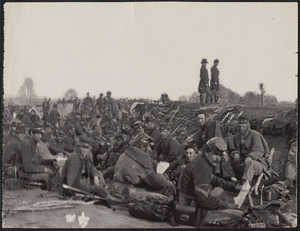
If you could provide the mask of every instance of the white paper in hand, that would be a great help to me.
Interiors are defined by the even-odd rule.
[[[170,165],[168,162],[159,162],[157,165],[157,173],[162,174],[167,170]]]

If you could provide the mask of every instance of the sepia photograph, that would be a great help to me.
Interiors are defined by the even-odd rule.
[[[298,88],[298,2],[169,2],[6,2],[3,6],[4,15],[2,137],[2,228],[40,228],[72,229],[91,228],[136,229],[221,228],[297,228]]]

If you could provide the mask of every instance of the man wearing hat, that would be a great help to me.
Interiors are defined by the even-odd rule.
[[[53,126],[58,127],[59,127],[60,117],[61,119],[60,113],[58,111],[58,106],[59,105],[55,104],[54,103],[53,108],[50,113],[50,122]]]
[[[153,151],[151,155],[151,156],[153,159],[157,159],[157,153],[156,151],[159,145],[162,140],[160,133],[155,124],[155,118],[151,115],[147,115],[145,118],[145,133],[150,136],[153,140],[154,146]]]
[[[219,63],[219,60],[217,59],[214,60],[214,64],[211,68],[211,80],[210,84],[211,96],[211,103],[218,103],[218,102],[219,94],[218,96],[219,88],[219,71],[217,67]]]
[[[226,194],[224,190],[236,191],[240,188],[234,184],[217,177],[213,173],[213,167],[220,163],[220,161],[227,149],[226,142],[221,137],[216,137],[207,141],[202,150],[202,155],[199,155],[184,169],[179,182],[180,188],[179,198],[181,204],[189,205],[193,199],[196,206],[196,227],[201,227],[203,222],[204,214],[206,214],[207,210],[222,210],[230,208],[236,208],[235,204],[229,204],[226,200]]]
[[[90,94],[88,91],[87,94],[86,98],[84,98],[83,103],[83,105],[93,105],[93,100],[90,96]]]
[[[74,151],[74,147],[72,145],[68,145],[68,144],[64,142],[65,132],[61,129],[60,129],[55,132],[55,135],[54,139],[50,139],[49,143],[49,147],[48,147],[50,151],[53,155],[56,155],[60,153],[64,155],[66,157],[68,157],[70,153]]]
[[[3,144],[4,146],[9,142],[15,137],[15,131],[17,126],[21,125],[21,121],[17,119],[13,119],[10,123],[9,129],[9,133],[7,134],[3,134]]]
[[[162,140],[161,141],[157,149],[158,161],[165,161],[170,163],[180,156],[180,145],[177,140],[170,135],[170,127],[167,123],[163,122],[162,122],[159,127]]]
[[[177,182],[175,183],[177,184],[181,174],[188,164],[192,162],[197,156],[198,154],[198,150],[196,146],[194,145],[189,144],[184,147],[184,154],[171,163],[168,169],[167,168],[167,172],[172,180],[173,181]]]
[[[70,156],[67,160],[63,168],[62,172],[61,181],[62,183],[87,192],[92,193],[101,197],[106,197],[108,192],[107,193],[106,185],[103,178],[102,174],[97,170],[93,164],[90,156],[91,152],[91,139],[85,135],[81,136],[76,149]],[[63,192],[69,196],[75,193],[67,190]]]
[[[200,69],[200,81],[198,87],[198,91],[200,94],[200,101],[201,105],[204,105],[204,103],[209,103],[209,80],[208,71],[206,67],[208,62],[207,63],[207,59],[202,59],[201,63],[202,65]]]
[[[47,190],[52,191],[59,191],[59,178],[58,167],[55,160],[43,160],[39,151],[37,147],[37,143],[40,142],[41,137],[44,132],[43,125],[39,124],[32,124],[29,131],[29,136],[25,137],[20,145],[20,158],[21,162],[19,168],[20,178],[24,177],[31,181],[36,181],[45,183]]]
[[[113,148],[109,151],[108,152],[106,157],[103,161],[105,162],[105,166],[107,166],[107,167],[103,172],[104,179],[105,178],[112,178],[114,173],[114,169],[117,162],[121,154],[125,152],[129,146],[124,140],[123,134],[119,133],[115,135],[115,142]]]
[[[149,144],[154,141],[151,137],[144,133],[139,133],[131,142],[131,146],[122,154],[121,154],[115,167],[114,178],[115,181],[123,183],[146,188],[146,190],[153,191],[164,195],[168,197],[175,197],[175,188],[172,182],[168,181],[162,174],[157,174],[154,168],[154,163],[152,159],[148,153],[151,149]]]
[[[267,143],[263,136],[258,132],[254,130],[250,129],[249,116],[244,113],[238,118],[239,128],[239,133],[233,136],[228,136],[228,153],[231,158],[227,158],[227,161],[223,161],[221,166],[223,175],[223,177],[231,177],[237,174],[239,179],[241,175],[242,177],[241,185],[248,180],[250,184],[254,176],[259,176],[262,172],[266,173],[267,178],[269,174],[265,165],[267,163],[265,158],[269,153],[269,148]],[[265,164],[261,163],[264,162]]]
[[[26,127],[21,125],[18,126],[16,126],[14,133],[14,134],[9,142],[5,145],[4,152],[4,163],[6,164],[15,165],[16,163],[17,153],[19,153],[21,151],[19,150],[21,141],[25,138],[26,134]]]

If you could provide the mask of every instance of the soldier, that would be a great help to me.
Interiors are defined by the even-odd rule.
[[[46,189],[50,191],[56,191],[60,192],[59,181],[59,174],[57,165],[56,160],[43,160],[39,151],[37,147],[37,143],[39,142],[41,138],[43,133],[44,133],[43,126],[39,124],[33,124],[29,131],[29,136],[24,138],[20,145],[20,158],[21,162],[19,168],[20,178],[26,178],[30,181],[40,181],[45,183]]]
[[[99,97],[96,102],[96,104],[99,110],[103,110],[104,108],[104,104],[103,93],[100,93]]]
[[[150,142],[154,141],[146,133],[141,133],[132,140],[132,145],[123,153],[120,156],[115,167],[114,178],[115,181],[136,186],[144,187],[150,191],[153,191],[164,195],[170,198],[174,198],[175,194],[175,188],[172,182],[168,181],[162,174],[158,174],[154,168],[154,164],[151,158],[148,153],[151,149],[150,148]]]
[[[222,169],[223,177],[235,177],[235,171],[239,179],[239,175],[242,176],[241,185],[247,182],[251,183],[253,176],[258,176],[263,172],[267,174],[266,176],[270,176],[265,161],[265,157],[269,152],[269,148],[267,143],[263,136],[258,132],[250,129],[249,118],[247,115],[243,114],[238,118],[239,126],[239,133],[233,136],[228,136],[228,152],[229,154],[227,158],[223,159],[221,167]],[[233,168],[231,167],[233,164]]]
[[[179,196],[181,204],[190,205],[193,200],[196,205],[196,227],[200,227],[203,226],[203,219],[208,210],[222,210],[230,208],[236,208],[236,204],[229,204],[226,200],[226,192],[223,190],[236,191],[241,188],[236,186],[234,184],[217,177],[213,173],[213,166],[216,166],[220,161],[223,154],[227,148],[226,142],[222,138],[216,137],[209,140],[204,146],[202,150],[202,155],[198,155],[183,171],[179,184],[180,184],[180,191]]]
[[[87,96],[88,97],[84,98],[83,104],[86,105],[93,105],[93,100],[90,96],[90,94],[91,93],[87,92]]]
[[[9,133],[4,135],[3,140],[3,146],[4,146],[13,139],[14,139],[15,135],[15,131],[18,125],[19,126],[21,125],[21,121],[17,119],[15,119],[11,121],[10,124],[10,129]]]
[[[201,63],[202,65],[200,71],[200,81],[198,87],[198,91],[200,94],[200,104],[203,105],[205,104],[203,103],[208,103],[209,105],[209,80],[208,71],[206,68],[208,61],[207,63],[207,59],[202,59]]]
[[[89,157],[91,150],[91,146],[90,144],[91,140],[86,136],[81,136],[75,151],[70,155],[65,164],[62,171],[62,183],[90,193],[92,193],[101,197],[106,197],[108,193],[102,174],[97,170],[93,164],[91,159]],[[67,190],[65,190],[64,193],[69,196],[74,193]]]
[[[56,103],[55,105],[54,103],[53,108],[50,113],[50,123],[55,127],[59,127],[60,117],[61,119],[60,113],[58,111],[58,107]]]
[[[155,124],[155,118],[151,115],[147,115],[145,119],[145,133],[150,136],[153,140],[154,145],[152,155],[151,153],[151,157],[154,159],[157,159],[157,152],[156,152],[158,147],[162,140],[160,133]]]
[[[170,162],[170,163],[180,156],[180,145],[177,140],[170,135],[170,128],[167,123],[162,122],[159,127],[162,140],[159,145],[157,149],[158,161],[163,161]]]
[[[218,102],[219,94],[218,96],[219,88],[219,71],[217,67],[219,63],[219,60],[217,59],[214,60],[214,64],[211,68],[211,80],[210,84],[211,96],[211,102],[218,103]]]
[[[6,164],[15,165],[16,163],[17,153],[21,152],[20,151],[19,148],[21,141],[25,138],[26,132],[26,127],[24,126],[17,126],[15,130],[15,132],[12,138],[5,147],[4,152],[4,163]]]
[[[32,108],[31,113],[29,118],[32,124],[33,123],[40,123],[40,119],[39,115],[37,115],[36,111],[33,109]]]

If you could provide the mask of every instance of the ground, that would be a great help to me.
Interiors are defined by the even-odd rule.
[[[84,212],[85,216],[90,217],[87,228],[173,228],[168,222],[153,222],[132,217],[126,210],[115,209],[115,211],[104,206],[100,205],[77,205],[73,208],[51,210],[39,211],[14,212],[6,210],[12,206],[23,206],[29,203],[43,201],[47,201],[57,200],[57,194],[44,191],[37,188],[33,189],[25,189],[13,191],[3,191],[3,210],[8,212],[2,216],[2,227],[7,228],[80,228],[78,217]],[[76,219],[74,223],[67,223],[66,218],[68,214],[76,214]],[[179,228],[188,228],[188,226],[179,226]]]

